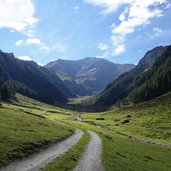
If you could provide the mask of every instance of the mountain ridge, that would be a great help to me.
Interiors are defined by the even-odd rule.
[[[7,79],[5,80],[9,79],[15,81],[16,86],[19,85],[19,88],[26,89],[25,92],[34,98],[41,101],[49,103],[53,103],[56,101],[61,102],[65,102],[67,101],[67,97],[72,97],[74,96],[58,77],[49,71],[44,67],[40,66],[36,63],[33,61],[25,61],[15,58],[14,54],[12,53],[6,53],[1,51],[0,54],[0,78]],[[30,91],[35,93],[29,93],[26,91]],[[20,90],[20,92],[24,92],[24,90]]]
[[[128,72],[123,74],[120,76],[115,80],[106,86],[106,88],[100,93],[95,98],[97,103],[103,104],[108,106],[113,104],[127,96],[127,89],[133,82],[136,78],[141,77],[141,76],[144,72],[148,72],[148,71],[153,65],[157,60],[164,52],[167,48],[167,46],[159,46],[157,47],[156,47],[151,50],[149,50],[139,62],[137,66],[135,68]]]
[[[132,69],[135,66],[132,64],[115,64],[111,62],[101,58],[91,57],[87,57],[79,60],[63,60],[61,59],[48,63],[45,67],[56,74],[61,80],[63,80],[66,85],[67,86],[76,94],[80,96],[91,95],[101,90],[110,82],[118,77],[119,75]]]

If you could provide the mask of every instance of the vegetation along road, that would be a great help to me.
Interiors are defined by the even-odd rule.
[[[59,156],[65,152],[72,146],[76,144],[81,137],[83,133],[81,130],[77,129],[76,128],[75,134],[63,141],[59,143],[55,144],[47,149],[43,151],[32,156],[29,157],[31,158],[25,159],[25,160],[12,163],[12,164],[5,168],[1,168],[0,171],[37,171],[41,168],[45,166],[46,164],[50,162],[55,158]]]

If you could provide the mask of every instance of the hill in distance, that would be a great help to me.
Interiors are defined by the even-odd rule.
[[[133,64],[115,64],[104,59],[97,58],[93,57],[89,57],[79,60],[62,60],[60,59],[53,62],[48,63],[45,67],[49,70],[57,75],[60,79],[64,81],[65,85],[75,94],[79,96],[85,96],[94,94],[104,89],[107,84],[116,79],[119,75],[132,69],[135,67]]]
[[[135,102],[135,103],[151,99],[163,94],[171,90],[171,73],[171,67],[170,69],[171,63],[171,46],[159,46],[147,52],[143,58],[140,61],[136,67],[129,72],[123,74],[117,79],[108,85],[105,90],[100,93],[96,98],[96,103],[102,104],[105,105],[112,105],[117,102],[120,101],[126,100],[127,101]]]
[[[38,100],[48,103],[62,102],[66,102],[68,97],[74,97],[74,96],[70,91],[57,76],[49,71],[44,67],[38,66],[35,62],[31,61],[25,61],[17,59],[12,53],[5,53],[1,51],[0,52],[0,79],[9,80],[13,81],[15,85],[16,90],[20,93]]]

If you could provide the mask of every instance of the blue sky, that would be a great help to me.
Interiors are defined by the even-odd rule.
[[[16,57],[27,60],[31,59],[40,64],[46,64],[51,61],[59,59],[80,59],[86,57],[101,57],[116,63],[132,63],[137,64],[146,51],[156,46],[171,44],[171,24],[170,20],[171,16],[171,0],[85,0],[10,0],[0,0],[0,49],[7,52],[13,52]]]

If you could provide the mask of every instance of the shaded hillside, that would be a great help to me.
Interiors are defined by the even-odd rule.
[[[128,99],[131,101],[135,102],[135,103],[144,101],[155,98],[156,97],[164,94],[170,91],[171,91],[171,46],[169,46],[162,55],[162,56],[158,58],[156,62],[148,71],[144,72],[141,76],[136,78],[129,88],[127,89],[129,96],[128,94]]]
[[[51,71],[53,72],[60,77],[69,88],[76,94],[80,96],[91,95],[101,90],[109,83],[115,79],[120,75],[123,73],[128,71],[135,67],[131,64],[115,64],[103,59],[97,58],[92,58],[88,57],[90,58],[86,58],[79,60],[60,60],[62,59],[52,62],[51,62],[44,67],[48,68]]]
[[[23,61],[16,58],[14,56],[12,53],[5,53],[1,51],[0,54],[0,78],[4,80],[9,80],[13,81],[17,91],[18,92],[41,101],[49,103],[54,103],[55,101],[60,102],[66,102],[68,96],[72,96],[73,94],[68,90],[60,79],[54,74],[50,72],[45,68],[38,65],[35,62],[31,61]]]
[[[119,101],[128,96],[129,92],[127,88],[132,86],[134,87],[133,83],[136,78],[141,77],[141,75],[149,69],[164,52],[167,48],[168,47],[159,46],[147,52],[144,57],[143,57],[135,68],[129,72],[126,73],[121,75],[120,77],[108,85],[105,90],[101,92],[98,96],[96,100],[96,103],[100,103],[106,105],[111,105],[115,103],[119,100]]]

